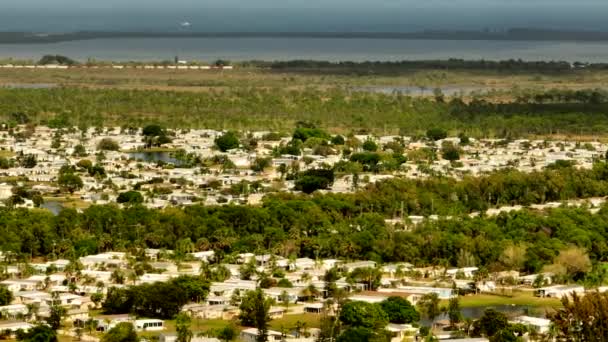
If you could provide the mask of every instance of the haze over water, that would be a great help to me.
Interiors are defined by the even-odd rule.
[[[173,31],[180,30],[179,23],[185,21],[192,22],[191,31],[311,31],[318,32],[330,31],[351,32],[356,31],[379,32],[385,31],[404,32],[430,29],[453,30],[498,30],[517,27],[547,28],[569,30],[608,30],[607,16],[608,4],[605,0],[366,0],[177,0],[170,1],[150,0],[3,0],[0,15],[0,31],[31,31],[132,30]]]
[[[170,2],[157,0],[53,0],[4,0],[0,16],[0,31],[55,32],[70,32],[87,30],[108,31],[201,32],[406,32],[426,30],[483,30],[498,31],[519,27],[571,30],[608,30],[608,2],[601,0],[381,0],[374,1],[354,0],[175,0]],[[544,42],[453,41],[341,39],[229,38],[173,38],[169,39],[110,39],[49,44],[0,45],[0,58],[12,57],[37,59],[45,53],[62,54],[81,60],[92,58],[107,60],[155,60],[172,59],[176,54],[185,59],[276,60],[300,59],[347,60],[359,61],[366,60],[440,59],[452,58],[485,59],[565,60],[569,61],[608,62],[608,43]],[[189,27],[181,26],[184,22],[191,23]]]
[[[43,44],[0,45],[0,58],[14,57],[28,59],[36,59],[45,54],[63,54],[82,61],[92,58],[100,60],[127,61],[148,61],[171,60],[177,55],[182,59],[212,61],[218,59],[227,59],[232,61],[255,60],[282,60],[305,59],[341,61],[363,61],[372,60],[386,61],[460,58],[469,60],[473,59],[500,60],[520,58],[526,60],[555,60],[595,62],[608,62],[608,43],[485,41],[400,40],[382,39],[365,39],[261,38],[125,38],[123,39],[104,39]]]

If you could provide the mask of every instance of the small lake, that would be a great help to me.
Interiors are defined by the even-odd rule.
[[[496,88],[481,86],[450,86],[434,87],[430,86],[426,87],[413,86],[376,86],[360,87],[353,89],[356,91],[368,92],[386,94],[399,94],[417,96],[433,96],[436,89],[440,89],[444,96],[467,95],[473,93],[488,92]]]
[[[484,312],[490,308],[505,314],[507,317],[512,318],[523,315],[537,317],[545,317],[545,314],[548,308],[518,305],[500,305],[496,306],[465,307],[460,309],[464,318],[478,319],[483,316]],[[447,313],[444,313],[436,318],[436,321],[449,319]],[[429,325],[432,323],[428,320],[422,318],[421,323]]]
[[[469,317],[475,319],[480,318],[484,313],[488,309],[493,309],[503,313],[509,317],[516,316],[526,315],[531,316],[544,316],[545,312],[545,308],[540,307],[536,307],[517,305],[502,305],[498,306],[472,307],[462,308],[462,312],[465,317]],[[446,320],[448,315],[445,315]]]
[[[143,152],[128,152],[129,157],[136,160],[140,160],[146,162],[156,162],[161,161],[165,163],[172,164],[178,166],[182,165],[182,161],[179,160],[173,157],[172,153],[168,152],[156,152],[147,151]]]
[[[188,60],[208,60],[226,59],[231,61],[264,60],[268,61],[281,60],[376,61],[422,60],[443,60],[451,58],[457,58],[469,60],[497,60],[520,59],[531,61],[563,60],[573,62],[577,61],[602,63],[608,61],[608,42],[544,41],[431,40],[344,38],[313,38],[263,37],[241,38],[185,37],[183,38],[114,38],[64,42],[45,44],[3,44],[0,50],[0,58],[37,59],[46,54],[62,54],[83,62],[90,58],[101,60],[124,61],[143,61],[171,59],[175,56]],[[6,20],[15,19],[5,16],[0,21],[0,25],[6,25]],[[117,13],[112,12],[112,18],[103,23],[114,22]],[[73,25],[63,31],[73,31],[73,27],[86,27]],[[29,16],[19,16],[19,23]],[[32,25],[28,25],[26,31],[33,30]],[[129,23],[133,22],[133,17],[128,17]],[[210,18],[200,18],[201,23]],[[485,26],[481,23],[477,28]],[[522,13],[516,13],[520,18]]]
[[[58,86],[57,84],[51,83],[6,83],[4,84],[0,84],[0,88],[19,89],[48,89],[57,88]]]
[[[58,215],[64,208],[61,202],[53,200],[45,200],[43,204],[41,204],[40,208],[46,209],[50,211],[55,215]]]

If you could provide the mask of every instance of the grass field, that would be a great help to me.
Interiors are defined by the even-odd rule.
[[[295,314],[293,315],[285,315],[283,318],[271,321],[270,324],[271,329],[279,331],[283,328],[291,330],[295,327],[297,322],[305,323],[306,328],[319,328],[320,324],[320,316],[316,314]]]
[[[231,322],[218,319],[207,320],[199,319],[192,319],[191,329],[194,335],[201,333],[218,330],[223,328]],[[175,333],[176,331],[175,320],[164,320],[165,329],[162,331],[148,332],[138,334],[143,337],[148,337],[157,336],[162,333]]]
[[[509,90],[513,88],[566,88],[573,89],[603,87],[608,81],[608,72],[597,71],[591,72],[581,70],[557,75],[539,74],[510,74],[487,71],[473,71],[417,70],[396,73],[395,75],[373,75],[301,73],[238,67],[230,71],[207,70],[203,71],[124,69],[120,70],[110,69],[70,69],[66,70],[20,69],[0,69],[0,84],[33,84],[37,83],[94,88],[149,89],[187,91],[215,91],[235,87],[247,88],[251,87],[262,88],[280,87],[284,89],[301,90],[311,88],[378,86],[408,86],[430,88],[446,86],[457,87],[473,86]]]
[[[5,150],[0,150],[0,157],[9,158],[14,156],[15,155],[14,152]]]
[[[306,328],[319,328],[319,316],[312,314],[297,314],[295,315],[286,315],[282,318],[270,322],[270,329],[278,331],[285,330],[292,331],[298,321],[305,323]],[[194,335],[207,332],[220,330],[231,322],[218,319],[207,320],[199,319],[192,320],[191,329]],[[175,333],[176,329],[175,324],[175,320],[165,320],[165,329],[161,332],[147,332],[138,334],[142,337],[152,337],[157,336],[162,333]]]
[[[154,147],[152,148],[123,150],[120,152],[127,153],[168,153],[175,152],[179,149],[171,148],[158,147]]]
[[[553,74],[514,72],[439,70],[401,70],[394,73],[335,73],[280,71],[258,68],[238,68],[229,71],[207,70],[79,69],[56,70],[26,69],[0,69],[0,121],[16,124],[20,114],[24,114],[32,123],[57,127],[127,126],[140,127],[156,122],[169,128],[205,128],[222,130],[291,132],[301,122],[311,123],[332,133],[344,134],[369,132],[380,135],[422,135],[430,128],[436,126],[446,129],[452,136],[461,133],[478,138],[513,137],[549,137],[555,134],[572,136],[572,140],[606,136],[607,129],[605,108],[574,106],[537,108],[527,109],[516,108],[511,111],[485,109],[479,113],[441,101],[416,96],[434,97],[431,90],[440,87],[461,97],[464,102],[479,98],[492,103],[509,102],[524,95],[533,95],[553,89],[586,89],[602,87],[608,83],[608,71],[571,70]],[[5,84],[53,84],[59,87],[50,89],[2,89]],[[411,97],[390,95],[392,87],[407,88]],[[382,93],[361,88],[389,87]]]
[[[461,297],[460,304],[463,307],[475,307],[494,306],[511,305],[524,306],[539,307],[558,308],[562,306],[558,299],[550,298],[543,298],[535,297],[532,292],[515,292],[512,297],[487,294],[481,294]]]
[[[73,197],[46,197],[45,196],[44,201],[53,201],[61,203],[62,206],[66,208],[77,209],[84,209],[88,208],[91,204],[90,202],[83,201],[83,200],[76,196],[71,196]]]

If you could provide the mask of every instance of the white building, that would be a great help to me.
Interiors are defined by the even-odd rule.
[[[159,331],[164,330],[164,321],[163,321],[159,319],[137,319],[139,320],[135,320],[135,324],[134,325],[137,331]]]
[[[584,286],[578,285],[556,285],[540,288],[537,291],[538,296],[542,297],[561,298],[565,296],[570,296],[574,293],[581,296],[585,294],[585,290]]]
[[[533,329],[536,333],[543,334],[548,332],[551,324],[551,320],[543,318],[532,317],[528,316],[520,316],[515,319],[513,323],[519,323],[529,327],[529,328]]]

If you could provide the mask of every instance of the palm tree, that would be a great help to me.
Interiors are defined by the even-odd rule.
[[[88,275],[83,276],[82,279],[82,284],[86,286],[89,286],[95,283],[95,278],[90,275],[86,274]]]
[[[37,318],[39,310],[39,305],[35,303],[28,303],[30,304],[26,304],[27,312],[26,316],[28,320],[32,319],[37,320]]]
[[[44,290],[48,290],[51,284],[51,280],[49,276],[46,276],[43,283],[44,289]]]
[[[307,336],[307,323],[303,321],[298,320],[295,324],[294,331],[295,329],[296,337],[300,339],[301,335]]]
[[[131,280],[131,282],[134,286],[139,278],[139,277],[137,273],[133,271],[132,271],[127,274],[127,277],[130,282]]]
[[[400,279],[404,277],[404,266],[402,265],[398,265],[395,272],[395,277],[399,278]]]
[[[283,290],[280,295],[279,298],[288,313],[288,311],[290,302],[289,293],[285,290]]]
[[[101,281],[96,282],[97,292],[102,292],[105,287],[105,283]]]
[[[121,270],[117,269],[113,271],[111,275],[110,280],[117,284],[124,284],[125,278],[124,274]]]
[[[311,298],[313,300],[320,295],[320,293],[318,289],[316,288],[314,284],[309,284],[306,288],[307,292]]]
[[[554,341],[556,338],[558,334],[558,329],[556,325],[552,322],[549,326],[549,329],[546,335],[548,341]]]
[[[473,320],[469,317],[465,317],[463,322],[466,335],[470,337],[471,335],[471,329],[473,325]]]
[[[281,325],[279,331],[280,329],[281,337],[281,341],[286,341],[287,337],[288,332],[289,334],[289,329],[283,325]]]
[[[76,334],[77,341],[81,341],[82,339],[83,333],[83,329],[79,327],[78,326],[75,330],[75,334]]]
[[[300,280],[301,282],[305,283],[309,283],[312,279],[311,275],[307,272],[305,272],[301,275]]]
[[[88,332],[90,334],[97,329],[98,323],[98,321],[94,319],[90,318],[84,323],[85,328]]]
[[[300,292],[300,296],[305,297],[307,301],[310,301],[318,296],[319,296],[319,289],[318,291],[314,284],[311,284],[301,290]]]
[[[75,282],[71,282],[68,284],[69,292],[74,293],[78,290],[78,286]]]

